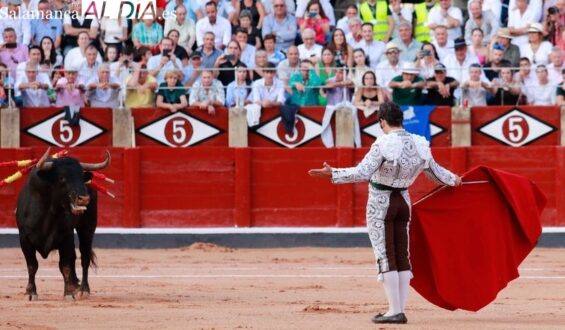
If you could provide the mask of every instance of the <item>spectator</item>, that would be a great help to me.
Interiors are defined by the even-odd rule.
[[[5,4],[7,5],[7,9],[0,12],[0,31],[4,31],[8,28],[12,28],[16,36],[15,41],[9,41],[11,42],[15,42],[22,45],[27,46],[31,44],[31,27],[29,19],[21,19],[19,15],[20,15],[20,8],[22,1],[20,0],[5,0]],[[0,44],[10,43],[1,37],[0,38]]]
[[[354,50],[353,55],[353,60],[354,62],[352,68],[349,73],[348,80],[352,81],[355,87],[362,86],[363,84],[363,77],[366,72],[371,70],[369,60],[366,56],[364,51],[360,48]]]
[[[287,58],[279,63],[276,70],[277,78],[286,86],[288,82],[291,75],[296,72],[299,72],[300,68],[300,61],[298,48],[295,46],[290,46],[287,50]]]
[[[134,51],[134,61],[138,63],[142,63],[147,64],[150,58],[153,56],[151,51],[148,47],[142,46],[139,48],[135,48]]]
[[[554,47],[550,55],[550,63],[547,67],[548,71],[548,78],[552,85],[557,85],[562,83],[563,76],[562,73],[564,66],[564,50],[558,47]]]
[[[94,46],[91,45],[86,48],[85,55],[86,53],[86,57],[82,60],[81,64],[76,67],[79,73],[79,79],[83,81],[88,81],[93,77],[97,75],[98,69],[102,63],[96,59],[100,55]]]
[[[519,47],[511,43],[512,38],[513,38],[510,34],[509,30],[505,28],[501,28],[497,33],[496,42],[502,46],[504,50],[504,59],[509,61],[512,67],[518,67],[520,60],[520,51]]]
[[[556,97],[556,102],[558,106],[563,106],[565,103],[565,78],[562,83],[557,86]],[[565,77],[565,68],[562,72],[562,76],[563,74]]]
[[[0,63],[4,63],[10,71],[10,76],[14,82],[15,81],[16,73],[16,68],[17,64],[26,61],[28,57],[28,51],[27,47],[17,42],[16,34],[14,29],[10,27],[3,30],[3,40],[4,42],[3,47],[0,48]]]
[[[359,43],[363,40],[362,29],[362,21],[358,18],[353,18],[349,20],[348,24],[350,32],[346,36],[346,40],[349,46],[350,46],[355,49],[355,45]]]
[[[528,57],[533,64],[540,64],[547,65],[549,62],[549,55],[553,47],[551,43],[543,40],[543,27],[538,23],[533,23],[528,30],[528,43],[525,43],[520,46],[520,53],[522,57]]]
[[[218,15],[218,9],[217,4],[213,1],[206,2],[206,17],[200,18],[196,24],[196,38],[198,46],[202,46],[204,42],[204,36],[206,32],[213,32],[215,37],[215,47],[223,50],[227,45],[231,39],[232,31],[230,22],[225,18]]]
[[[311,29],[304,29],[301,34],[303,43],[298,46],[299,53],[301,61],[307,59],[313,63],[315,63],[319,61],[321,57],[321,52],[323,47],[315,43],[315,32]]]
[[[97,39],[99,26],[98,20],[89,18],[88,19],[81,15],[82,5],[82,1],[73,1],[70,6],[70,12],[65,12],[63,20],[63,34],[62,47],[64,47],[63,55],[66,57],[69,51],[74,48],[79,46],[78,38],[82,31],[87,33],[89,43],[94,41]]]
[[[242,62],[245,63],[248,68],[255,68],[255,49],[252,45],[248,43],[248,34],[246,30],[242,28],[237,28],[236,31],[235,40],[238,42],[241,49],[241,55],[240,57]]]
[[[434,39],[432,42],[437,52],[440,61],[444,61],[449,55],[453,54],[453,40],[448,40],[448,31],[446,26],[439,25],[434,30]]]
[[[274,14],[276,10],[275,9],[275,5],[273,0],[261,0],[261,2],[265,8],[265,12],[266,16]],[[295,15],[296,9],[296,4],[294,0],[284,0],[283,2],[285,5],[285,11],[289,13],[290,14]]]
[[[326,47],[322,52],[322,58],[320,62],[315,66],[315,70],[320,80],[320,85],[325,85],[328,79],[335,75],[335,69],[336,65],[335,60],[335,55],[332,50],[331,50]],[[322,106],[327,106],[327,101],[324,95],[323,96],[321,92],[318,104]]]
[[[184,80],[182,81],[183,85],[187,88],[191,88],[195,82],[199,80],[201,73],[204,68],[202,66],[202,57],[200,52],[196,51],[191,54],[190,60],[190,64],[183,69],[184,76]]]
[[[16,85],[20,85],[20,83],[24,82],[26,78],[26,73],[28,64],[32,64],[34,67],[36,72],[32,74],[41,76],[36,80],[41,81],[49,80],[49,76],[45,73],[39,71],[41,68],[41,63],[44,59],[43,54],[39,46],[32,46],[28,51],[28,60],[17,64],[16,69],[16,73],[15,77]]]
[[[389,5],[394,23],[394,28],[392,36],[393,39],[399,37],[399,25],[402,23],[407,23],[411,26],[414,24],[412,23],[413,17],[413,10],[402,4],[402,0],[390,0]],[[427,15],[427,10],[426,13]]]
[[[8,74],[8,69],[6,65],[0,62],[0,108],[2,108],[9,107],[11,102],[9,99],[9,91],[11,88],[12,83],[10,78]]]
[[[463,38],[459,38],[454,41],[455,54],[447,57],[444,62],[443,62],[448,69],[448,75],[454,78],[458,81],[463,82],[469,80],[469,68],[471,64],[477,64],[479,63],[478,59],[467,50],[467,46]],[[485,76],[482,73],[483,81],[487,81]]]
[[[262,50],[256,51],[255,58],[256,65],[251,74],[253,82],[254,81],[260,79],[264,77],[263,69],[268,62],[267,59],[267,55],[266,51]]]
[[[63,30],[63,25],[60,19],[53,18],[49,17],[54,13],[51,12],[50,5],[48,0],[41,0],[38,4],[38,9],[41,16],[30,21],[32,39],[32,43],[36,45],[40,45],[45,37],[50,38],[54,44],[53,50],[60,49],[62,40]]]
[[[127,90],[126,88],[125,107],[130,108],[153,107],[155,104],[155,91],[157,87],[157,83],[154,77],[149,74],[147,70],[147,66],[144,64],[136,65],[133,72],[126,80]]]
[[[472,43],[472,39],[471,41],[473,30],[479,27],[484,34],[484,40],[487,45],[490,41],[494,39],[496,33],[499,27],[498,21],[494,15],[491,11],[486,11],[482,10],[481,0],[471,0],[468,6],[469,8],[470,16],[465,25],[465,39],[468,43]]]
[[[387,59],[379,63],[376,67],[375,71],[377,75],[377,84],[385,89],[388,98],[388,94],[392,93],[392,89],[389,87],[389,83],[391,82],[394,77],[401,75],[402,69],[406,62],[400,61],[399,58],[400,51],[397,45],[393,42],[389,42],[386,47],[385,55]]]
[[[186,52],[185,48],[178,45],[179,35],[179,31],[173,29],[168,31],[167,36],[172,42],[173,45],[171,51],[181,62],[183,66],[183,67],[187,65],[189,60],[189,56],[187,50]]]
[[[407,62],[414,62],[422,46],[422,43],[414,39],[412,33],[412,27],[410,23],[406,22],[400,22],[398,28],[398,32],[399,36],[392,41],[399,47],[400,52],[400,60]]]
[[[107,46],[114,46],[118,51],[122,51],[123,43],[129,39],[128,32],[128,25],[126,17],[117,18],[113,19],[104,17],[100,21],[100,34],[99,39],[101,47],[105,52]]]
[[[163,37],[163,30],[160,24],[159,24],[152,19],[144,19],[133,25],[132,38],[133,45],[137,48],[145,46],[154,51],[158,48]]]
[[[87,32],[80,32],[78,36],[78,46],[70,50],[65,57],[64,62],[64,68],[72,68],[78,70],[82,63],[86,58],[86,51],[88,47],[89,47],[91,43]],[[102,58],[98,52],[95,47],[96,61],[100,63],[102,62]]]
[[[543,24],[544,30],[548,32],[548,41],[554,45],[561,47],[563,46],[563,35],[565,24],[565,0],[557,0],[555,6],[548,8],[547,13],[544,18]],[[548,3],[548,1],[545,2]]]
[[[383,54],[385,50],[385,44],[378,40],[373,40],[373,27],[371,23],[364,23],[362,26],[362,30],[363,40],[359,43],[353,46],[353,48],[362,48],[369,59],[372,67],[373,67],[379,63],[380,59]]]
[[[459,86],[459,82],[454,79],[454,78],[447,76],[446,66],[438,62],[434,67],[434,76],[427,79],[426,82],[426,87],[428,91],[428,95],[425,99],[425,104],[430,105],[445,106],[449,106],[451,107],[455,105],[454,91]]]
[[[264,6],[262,2],[257,0],[236,0],[234,5],[236,14],[235,17],[241,18],[241,12],[245,10],[245,11],[249,11],[250,16],[251,20],[251,26],[257,27],[258,30],[260,30],[263,24],[263,21],[266,15]],[[235,26],[237,22],[233,22]]]
[[[180,72],[177,69],[167,70],[164,76],[165,82],[160,83],[157,96],[156,106],[162,109],[168,110],[173,113],[186,107],[187,103],[186,91],[180,82],[182,80]]]
[[[250,100],[251,91],[251,87],[247,84],[248,78],[248,70],[244,63],[242,65],[235,67],[235,80],[230,83],[227,87],[226,96],[226,101],[225,105],[229,108],[236,107],[242,107],[253,102]]]
[[[218,57],[222,55],[222,51],[216,48],[214,43],[215,38],[213,32],[206,32],[203,38],[203,45],[197,49],[201,55],[202,63],[203,68],[213,68],[216,61]]]
[[[463,100],[467,99],[469,107],[480,106],[487,106],[487,95],[492,94],[493,90],[491,84],[484,79],[481,78],[481,73],[482,73],[480,65],[476,63],[470,65],[468,72],[468,79],[463,81],[461,86],[462,90],[462,96]]]
[[[536,66],[537,81],[533,85],[527,86],[526,85],[522,86],[522,93],[526,95],[528,104],[531,105],[556,105],[556,92],[555,87],[549,82],[547,69],[545,65],[541,64]]]
[[[228,22],[233,22],[237,16],[235,15],[237,14],[233,4],[232,0],[226,1],[228,0],[211,0],[207,1],[203,0],[201,3],[201,7],[199,8],[200,14],[196,14],[201,18],[207,15],[207,7],[209,2],[213,2],[216,5],[217,9],[218,16],[224,18],[228,20]]]
[[[489,59],[489,51],[487,46],[483,42],[483,32],[480,28],[476,28],[472,31],[471,38],[471,44],[468,48],[469,52],[476,57],[480,65],[484,65]]]
[[[392,97],[393,102],[399,105],[420,105],[422,100],[422,90],[426,85],[425,81],[418,75],[419,71],[417,67],[412,62],[406,62],[402,68],[402,74],[393,78],[388,85],[393,90]]]
[[[202,12],[200,6],[200,1],[184,0],[174,0],[168,2],[165,10],[170,13],[174,12],[176,8],[180,6],[184,6],[187,12],[186,14],[187,18],[195,22],[202,16]]]
[[[394,29],[394,21],[390,9],[385,1],[368,0],[359,5],[360,19],[365,23],[370,23],[372,28],[372,33],[374,41],[380,41],[386,43],[390,40]]]
[[[220,70],[214,70],[214,77],[218,79],[222,83],[223,87],[228,85],[235,80],[235,73],[234,68],[244,65],[240,60],[240,54],[241,50],[238,42],[233,40],[228,43],[227,50],[225,54],[221,55],[216,61],[213,68]]]
[[[285,59],[285,55],[281,52],[277,50],[276,50],[275,46],[276,40],[276,36],[273,34],[270,34],[266,35],[263,41],[264,45],[264,49],[267,54],[267,61],[271,62],[276,65]]]
[[[313,62],[306,60],[301,60],[300,71],[301,72],[291,75],[289,82],[289,86],[291,89],[291,104],[298,106],[313,106],[318,105],[320,80],[313,69]]]
[[[65,106],[84,107],[86,102],[85,89],[84,83],[78,80],[78,72],[74,69],[71,68],[65,72],[65,76],[57,80],[55,87],[57,99],[55,104],[62,107]]]
[[[164,31],[165,35],[169,36],[170,31],[176,30],[178,34],[177,46],[178,45],[187,52],[187,57],[192,51],[192,49],[196,41],[196,31],[195,22],[191,19],[187,17],[187,10],[184,5],[180,5],[175,8],[175,17],[170,17],[165,20],[165,24]]]
[[[327,41],[326,37],[330,30],[330,25],[329,20],[320,4],[319,0],[309,0],[306,10],[307,11],[306,15],[298,20],[300,32],[302,32],[306,29],[312,29],[315,33],[315,42],[320,45],[325,45]]]
[[[46,75],[38,75],[37,63],[27,63],[25,70],[25,77],[22,77],[21,82],[16,85],[16,90],[19,90],[21,94],[24,107],[46,107],[50,105],[50,102],[46,91],[51,88],[51,83]]]
[[[495,78],[493,82],[494,93],[494,97],[487,101],[488,105],[496,106],[507,105],[512,105],[514,106],[519,104],[521,96],[521,89],[520,84],[513,81],[511,68],[507,65],[504,65],[500,70],[499,74],[500,78]]]
[[[152,56],[149,60],[147,64],[148,69],[150,74],[156,78],[158,84],[162,84],[164,82],[165,76],[164,78],[165,72],[172,70],[181,70],[182,66],[181,62],[172,52],[173,43],[171,39],[164,37],[161,41],[159,46],[161,53],[157,55]]]
[[[335,26],[336,22],[334,13],[334,9],[331,3],[331,0],[317,0],[320,4],[320,8],[324,11],[328,19],[330,26]],[[297,1],[295,16],[296,16],[297,20],[304,18],[308,15],[308,9],[311,1]]]
[[[120,53],[116,45],[108,45],[105,49],[103,61],[107,63],[111,64],[115,62],[119,59],[120,55]]]
[[[252,25],[252,16],[250,10],[241,10],[239,17],[239,26],[236,28],[246,32],[248,36],[248,43],[252,45],[257,49],[262,48],[262,38],[261,33],[256,27]]]
[[[377,85],[375,73],[372,71],[366,71],[362,77],[362,83],[356,91],[354,98],[354,105],[361,108],[367,112],[377,109],[379,105],[383,102],[385,98],[382,92],[382,87]]]
[[[439,58],[435,49],[434,45],[428,42],[423,42],[420,51],[417,55],[416,61],[416,65],[420,71],[419,75],[425,79],[427,79],[435,77],[436,64],[440,63]]]
[[[41,40],[39,44],[40,45],[44,60],[42,64],[47,68],[51,69],[56,66],[62,65],[63,61],[63,57],[59,54],[56,51],[53,41],[49,36],[44,36]]]
[[[519,60],[519,71],[514,74],[514,81],[518,82],[523,86],[531,86],[535,84],[537,80],[536,74],[531,70],[531,63],[529,59],[524,57]]]
[[[325,86],[320,93],[323,93],[327,100],[327,105],[334,106],[343,102],[351,102],[352,95],[350,87],[352,83],[350,80],[346,80],[347,74],[347,67],[342,65],[338,66],[335,72],[335,76],[330,78],[326,82]]]
[[[510,67],[511,63],[504,59],[504,49],[499,43],[495,43],[491,51],[491,61],[484,66],[485,75],[491,82],[494,79],[499,77],[499,69],[502,67]]]
[[[53,86],[57,86],[57,84],[62,77],[63,79],[63,67],[61,66],[55,66],[51,72],[50,78],[52,87]]]
[[[275,33],[277,40],[276,48],[279,50],[283,50],[294,44],[297,32],[297,24],[295,16],[287,12],[287,8],[285,0],[273,0],[274,13],[267,16],[265,18],[262,29],[262,35],[265,36],[271,33]]]
[[[119,100],[118,96],[120,91],[120,82],[114,77],[110,77],[110,69],[108,64],[101,64],[98,68],[98,73],[86,84],[87,96],[91,107],[102,107],[117,108],[119,105]]]
[[[359,18],[359,15],[357,6],[353,4],[349,4],[351,5],[348,5],[345,11],[345,15],[340,19],[337,21],[336,28],[342,30],[345,35],[346,35],[351,32],[349,28],[349,20],[353,18]]]
[[[535,17],[535,14],[531,7],[530,3],[529,5],[530,0],[515,0],[515,9],[509,6],[509,11],[508,30],[513,38],[512,43],[520,47],[523,45],[528,43],[528,33],[530,25],[538,21]]]
[[[222,107],[225,103],[225,98],[223,86],[219,81],[214,79],[212,71],[206,70],[202,72],[200,81],[196,82],[190,94],[190,106],[198,107],[202,110],[206,110],[211,115],[215,115],[216,111],[216,107]]]
[[[354,49],[346,42],[345,34],[343,30],[336,28],[333,33],[330,41],[327,48],[333,51],[336,55],[336,64],[341,65],[341,64],[345,65],[349,67],[353,64],[353,58],[352,54]]]
[[[438,26],[443,26],[447,27],[448,31],[448,39],[453,40],[462,37],[461,27],[463,22],[462,10],[452,5],[452,0],[439,0],[439,5],[432,8],[429,13],[428,20],[426,25],[431,29],[434,29]]]
[[[135,68],[133,60],[133,55],[134,51],[133,47],[127,47],[123,48],[123,52],[119,54],[118,59],[110,64],[111,75],[117,78],[125,84],[126,79],[130,76],[131,72],[130,68],[131,69]]]
[[[283,84],[280,80],[275,78],[276,68],[273,63],[268,62],[265,66],[264,76],[265,77],[254,82],[252,86],[252,102],[264,108],[284,105],[285,100],[284,93],[285,89]]]

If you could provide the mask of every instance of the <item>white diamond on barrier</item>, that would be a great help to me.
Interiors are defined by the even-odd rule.
[[[556,130],[555,128],[528,114],[516,109],[514,109],[479,128],[480,132],[510,146],[519,147],[530,143]]]

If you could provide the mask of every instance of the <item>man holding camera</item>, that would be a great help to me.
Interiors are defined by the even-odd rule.
[[[169,38],[165,37],[160,42],[159,46],[161,53],[150,58],[147,64],[147,68],[150,74],[156,78],[158,84],[164,83],[164,76],[167,71],[176,69],[180,71],[182,67],[182,62],[171,52],[173,45],[173,41]]]

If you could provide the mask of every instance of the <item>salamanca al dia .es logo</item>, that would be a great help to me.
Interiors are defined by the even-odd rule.
[[[85,18],[89,18],[96,17],[97,19],[106,18],[115,19],[123,17],[127,18],[144,19],[157,19],[157,11],[156,0],[121,0],[117,1],[113,0],[81,0],[82,14]]]

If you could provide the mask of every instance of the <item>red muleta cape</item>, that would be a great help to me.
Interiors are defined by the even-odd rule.
[[[490,183],[465,185],[457,188],[448,187],[439,191],[434,190],[414,205],[410,230],[410,253],[414,276],[411,284],[414,289],[430,302],[440,307],[450,310],[460,309],[476,311],[489,304],[508,283],[519,276],[518,267],[535,246],[541,234],[540,216],[546,204],[545,194],[531,181],[523,176],[486,167],[476,167],[463,175],[463,182],[488,180]]]

